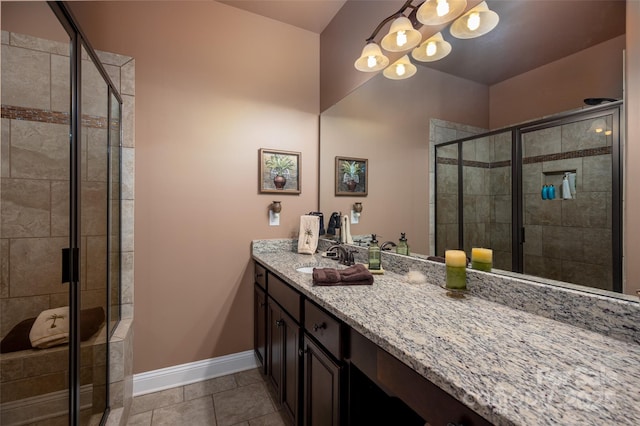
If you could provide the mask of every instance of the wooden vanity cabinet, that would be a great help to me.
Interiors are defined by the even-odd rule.
[[[261,367],[263,374],[266,374],[266,366],[267,368],[266,355],[267,327],[266,292],[266,277],[267,273],[265,268],[255,262],[254,273],[254,350],[256,358]]]
[[[302,296],[295,290],[271,273],[267,273],[267,299],[266,314],[267,318],[266,373],[272,384],[279,401],[295,426],[300,423],[301,361],[301,331],[300,320]]]
[[[343,419],[346,413],[344,401],[346,393],[343,391],[345,382],[344,378],[345,364],[343,360],[344,336],[344,324],[310,301],[305,299],[304,308],[304,336],[303,421],[304,426],[338,426],[345,423]]]

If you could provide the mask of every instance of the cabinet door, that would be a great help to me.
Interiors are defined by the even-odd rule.
[[[266,323],[267,319],[266,298],[264,290],[258,285],[254,283],[254,349],[256,357],[262,365],[262,370],[263,374],[266,373],[266,338],[267,332]]]
[[[341,378],[342,368],[336,363],[305,335],[304,342],[304,426],[340,426],[341,412]]]
[[[282,323],[281,329],[283,334],[283,344],[282,353],[284,358],[282,363],[283,367],[282,390],[282,401],[283,407],[293,421],[294,426],[299,424],[299,399],[301,378],[299,365],[301,357],[300,352],[301,347],[300,342],[300,328],[294,320],[283,311],[281,319]]]
[[[282,318],[282,312],[279,306],[269,297],[267,299],[267,345],[266,349],[267,365],[266,373],[270,380],[273,386],[279,401],[282,401],[283,354],[282,352],[283,348]]]

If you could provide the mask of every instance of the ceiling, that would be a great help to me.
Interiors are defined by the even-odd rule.
[[[441,30],[445,39],[452,44],[452,54],[439,61],[426,64],[414,61],[419,64],[467,79],[489,85],[494,84],[605,41],[624,34],[626,4],[624,0],[487,0],[488,7],[498,13],[500,20],[497,28],[484,36],[469,40],[460,40],[451,36],[446,25],[438,27],[422,27],[421,32],[427,36]],[[347,0],[217,0],[223,3],[320,34]],[[375,39],[378,43],[387,30],[388,24]],[[413,0],[417,6],[423,0]],[[380,16],[379,22],[386,17]]]
[[[218,0],[219,2],[285,23],[320,34],[347,0]]]

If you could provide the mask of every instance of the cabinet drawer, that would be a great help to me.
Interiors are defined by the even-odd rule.
[[[269,273],[268,280],[268,295],[274,300],[287,311],[287,312],[296,322],[300,323],[300,318],[301,296],[298,292],[274,275]]]
[[[262,289],[266,290],[266,269],[257,263],[255,263],[254,274],[254,279],[255,283],[259,285]]]
[[[307,300],[305,300],[305,328],[308,334],[312,336],[325,347],[325,349],[339,360],[341,360],[343,355],[341,323],[323,310]]]

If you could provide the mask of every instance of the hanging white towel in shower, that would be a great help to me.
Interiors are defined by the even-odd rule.
[[[41,312],[36,319],[29,334],[32,347],[37,348],[47,348],[66,343],[69,341],[69,306],[46,310]]]
[[[300,219],[300,228],[298,238],[298,253],[305,254],[315,254],[318,245],[320,220],[319,216],[311,215],[303,215]]]

